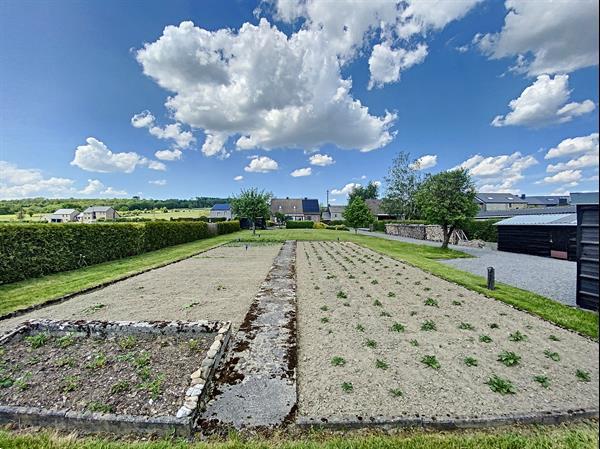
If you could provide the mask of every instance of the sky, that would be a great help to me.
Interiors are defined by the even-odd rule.
[[[343,205],[352,186],[374,181],[385,191],[385,176],[396,153],[409,152],[417,168],[428,174],[460,167],[468,169],[480,191],[543,195],[598,190],[598,47],[599,9],[597,0],[544,1],[412,0],[407,1],[321,0],[226,1],[174,0],[113,0],[93,1],[3,0],[0,4],[0,199],[59,197],[106,198],[139,196],[159,199],[204,196],[227,197],[252,186],[279,196],[314,197],[324,203],[328,189],[331,203]]]

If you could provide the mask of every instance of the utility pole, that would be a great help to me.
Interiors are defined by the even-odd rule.
[[[327,190],[326,193],[326,204],[328,208],[329,205],[329,190]]]

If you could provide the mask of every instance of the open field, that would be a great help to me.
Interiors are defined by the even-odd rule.
[[[25,222],[37,222],[44,221],[45,214],[41,214],[37,213],[29,217],[29,214],[25,214],[22,220],[17,219],[17,214],[0,214],[0,222],[17,222],[21,221]]]
[[[165,211],[160,209],[148,210],[135,210],[118,212],[121,217],[134,218],[134,217],[155,220],[159,219],[164,220],[168,220],[178,218],[198,218],[204,216],[208,216],[211,208],[199,208],[197,209],[169,209]]]
[[[598,343],[506,305],[354,244],[331,242],[299,243],[297,258],[299,353],[299,419],[353,420],[386,417],[447,419],[484,418],[580,409],[592,410],[598,408]],[[506,385],[485,384],[496,377],[505,381]],[[497,386],[507,390],[493,391]]]

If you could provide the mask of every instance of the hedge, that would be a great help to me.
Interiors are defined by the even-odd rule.
[[[315,224],[311,221],[295,221],[290,220],[286,221],[286,229],[312,229],[314,225]]]
[[[494,224],[501,220],[497,219],[491,219],[487,220],[472,220],[461,227],[469,240],[479,239],[488,242],[497,242],[498,238],[497,228]]]
[[[236,220],[237,221],[233,221],[219,222],[217,224],[218,233],[219,235],[231,233],[235,232],[240,231],[240,222]]]
[[[91,224],[70,223],[60,224],[0,224],[0,284],[8,283],[59,272],[71,270],[112,260],[123,258],[166,247],[209,237],[208,225],[203,222],[173,222],[156,221],[144,223],[113,223]],[[220,234],[239,231],[239,222],[227,222],[217,229]]]

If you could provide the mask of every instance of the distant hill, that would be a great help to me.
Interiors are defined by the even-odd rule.
[[[64,199],[33,198],[29,199],[9,200],[0,200],[0,214],[15,214],[22,210],[28,213],[50,213],[61,208],[71,208],[82,210],[93,205],[105,205],[110,206],[119,211],[153,209],[159,209],[163,208],[172,209],[188,209],[212,207],[216,203],[228,202],[229,198],[198,197],[191,199],[167,199],[165,200],[143,199],[135,197],[126,199],[78,199],[74,198]]]

